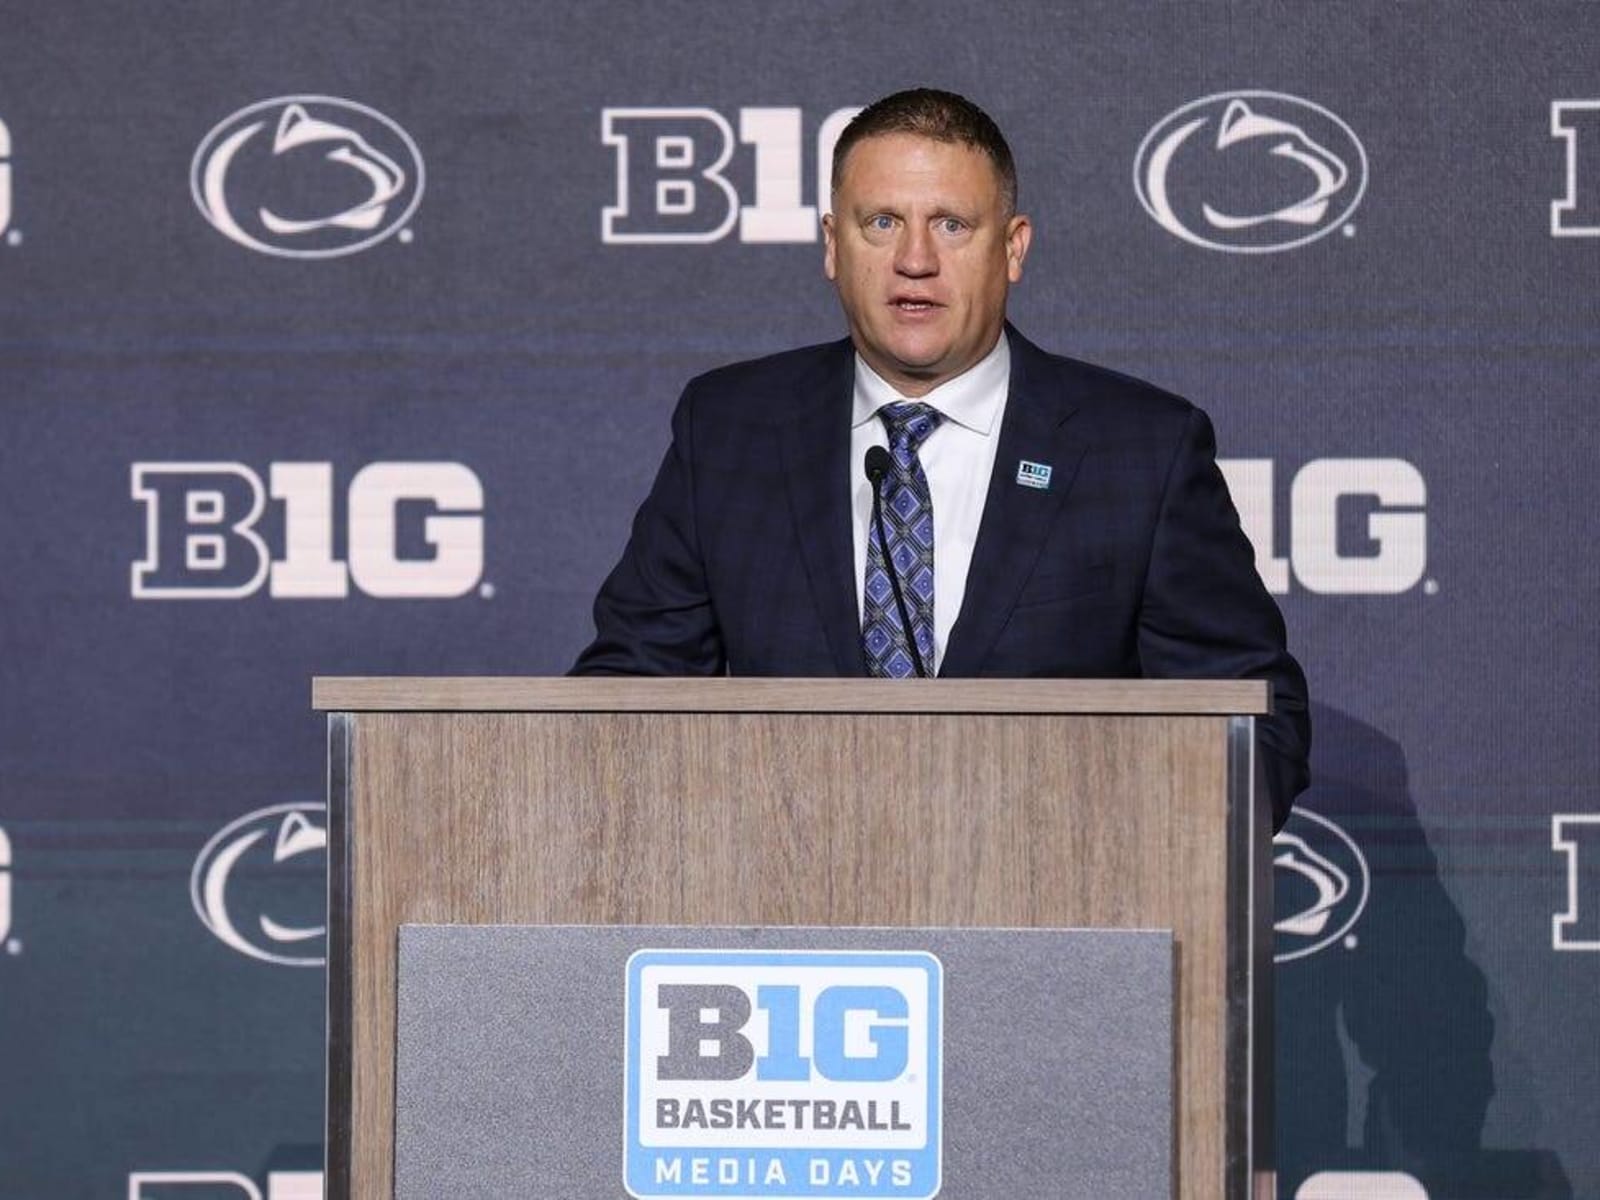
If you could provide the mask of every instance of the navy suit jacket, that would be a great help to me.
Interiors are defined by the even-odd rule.
[[[941,660],[941,677],[1260,678],[1271,681],[1275,713],[1258,722],[1259,756],[1278,825],[1308,780],[1309,726],[1305,677],[1287,650],[1281,614],[1262,584],[1215,458],[1214,434],[1207,416],[1187,401],[1130,377],[1039,350],[1009,326],[1012,372],[998,449],[962,606]],[[847,339],[717,369],[690,381],[673,416],[673,441],[620,560],[594,602],[597,635],[572,668],[577,674],[865,676],[853,558],[851,481],[862,465],[848,461],[855,353]],[[1053,468],[1048,489],[1020,486],[1015,480],[1022,459]]]

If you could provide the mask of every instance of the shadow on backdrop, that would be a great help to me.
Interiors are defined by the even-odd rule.
[[[1490,1054],[1494,1033],[1484,973],[1466,954],[1464,922],[1441,883],[1437,862],[1415,813],[1404,752],[1396,742],[1339,710],[1313,705],[1313,784],[1275,841],[1277,1138],[1280,1200],[1293,1200],[1306,1178],[1320,1172],[1406,1172],[1425,1187],[1429,1200],[1571,1200],[1564,1168],[1552,1152],[1484,1149],[1483,1124],[1495,1084]]]

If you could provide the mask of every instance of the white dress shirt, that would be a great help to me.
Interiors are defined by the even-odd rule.
[[[859,624],[864,614],[864,584],[873,492],[861,464],[870,446],[888,446],[887,432],[877,411],[886,404],[908,401],[930,404],[944,420],[919,447],[918,456],[928,481],[934,517],[934,653],[930,671],[936,674],[964,597],[968,572],[988,492],[1010,380],[1010,352],[1003,332],[992,351],[967,371],[918,398],[902,397],[860,357],[856,355],[850,455],[854,561]]]

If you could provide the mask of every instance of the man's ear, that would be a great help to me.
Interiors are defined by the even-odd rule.
[[[824,257],[823,268],[825,277],[831,281],[837,278],[836,253],[835,220],[833,213],[827,213],[822,216],[822,226],[824,245]]]
[[[1006,234],[1007,273],[1010,283],[1017,283],[1022,279],[1023,263],[1031,243],[1031,222],[1025,215],[1018,214],[1008,222]]]

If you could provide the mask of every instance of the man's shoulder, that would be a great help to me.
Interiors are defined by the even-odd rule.
[[[1185,397],[1144,379],[1104,366],[1042,349],[1023,338],[1013,337],[1013,352],[1024,370],[1043,385],[1055,387],[1066,401],[1096,418],[1116,424],[1156,424],[1163,427],[1185,424],[1198,409]]]

